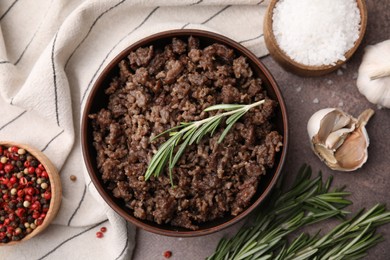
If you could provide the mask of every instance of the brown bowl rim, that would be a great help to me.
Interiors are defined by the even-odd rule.
[[[123,50],[110,62],[100,74],[98,78],[95,82],[88,96],[83,112],[81,128],[81,136],[82,150],[85,164],[92,181],[99,193],[110,207],[126,220],[131,223],[147,231],[161,235],[176,237],[192,237],[210,234],[221,230],[236,223],[245,217],[265,199],[275,185],[281,173],[282,168],[284,164],[288,147],[288,124],[286,108],[283,97],[275,80],[268,70],[254,54],[244,47],[231,39],[219,34],[213,32],[195,29],[177,29],[160,32],[139,40]],[[87,159],[92,156],[89,152],[87,140],[88,130],[88,115],[95,95],[107,75],[122,59],[128,55],[130,51],[154,41],[173,37],[190,36],[190,35],[209,38],[214,41],[221,42],[243,54],[258,66],[270,83],[269,87],[273,89],[277,98],[281,112],[282,117],[284,134],[283,139],[283,147],[278,164],[274,169],[274,176],[262,194],[247,208],[237,216],[221,224],[204,229],[198,230],[179,231],[165,229],[149,225],[138,219],[132,216],[113,201],[102,186],[97,176],[94,172],[94,168],[90,160]]]
[[[8,147],[12,146],[16,146],[23,149],[27,151],[36,158],[39,162],[43,164],[49,177],[52,197],[51,198],[48,211],[44,220],[41,225],[40,225],[29,234],[25,236],[25,237],[18,241],[11,241],[7,243],[0,243],[0,246],[10,246],[15,245],[28,240],[34,237],[39,234],[47,228],[55,218],[60,208],[61,203],[62,199],[62,186],[59,174],[56,168],[50,160],[45,154],[34,147],[30,145],[16,142],[12,141],[0,141],[0,145]]]
[[[272,28],[273,22],[273,11],[276,4],[281,0],[271,0],[271,1],[266,11],[264,25],[264,31],[269,32],[269,35],[264,34],[266,39],[269,36],[266,40],[267,48],[268,46],[267,42],[269,41],[276,50],[276,54],[279,58],[288,63],[293,67],[298,70],[297,72],[304,75],[308,75],[305,71],[312,71],[314,76],[319,76],[335,70],[348,61],[356,51],[362,42],[366,32],[367,22],[367,8],[365,0],[356,0],[360,14],[361,20],[359,34],[359,38],[355,41],[354,46],[345,53],[345,60],[338,60],[335,65],[323,65],[317,66],[301,64],[302,63],[297,62],[288,56],[279,46],[277,42]],[[271,56],[276,55],[274,54],[270,52]]]

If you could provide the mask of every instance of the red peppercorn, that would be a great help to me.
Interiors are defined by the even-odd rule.
[[[36,225],[38,226],[42,224],[43,222],[43,218],[38,218],[36,221]]]
[[[8,218],[6,218],[3,223],[5,225],[3,226],[8,226],[10,224],[11,220]]]
[[[4,164],[0,162],[0,170],[3,170],[4,168]]]
[[[41,206],[39,202],[37,203],[35,203],[31,205],[31,209],[34,210],[38,211],[39,210]]]
[[[48,173],[46,171],[42,171],[41,176],[41,177],[46,178],[48,178]]]
[[[27,168],[30,166],[30,162],[29,161],[25,161],[24,163],[24,167]]]
[[[0,240],[4,239],[6,237],[6,233],[4,232],[0,232]]]
[[[96,237],[98,238],[102,238],[104,235],[103,233],[99,231],[99,232],[96,233]]]
[[[34,210],[32,216],[34,219],[38,219],[40,216],[40,212],[36,210]]]
[[[41,176],[42,170],[40,168],[36,168],[35,171],[35,172],[39,178]]]
[[[11,210],[9,206],[7,205],[9,204],[5,204],[4,206],[4,210],[7,212],[10,212]]]
[[[26,194],[24,198],[26,201],[31,201],[32,199],[32,197],[30,195]]]
[[[44,171],[45,169],[43,165],[41,164],[39,164],[38,167],[41,171]]]
[[[105,233],[107,230],[107,228],[105,227],[101,227],[100,230],[101,232]]]
[[[2,197],[4,201],[8,201],[9,200],[9,196],[7,193],[5,195],[4,193]]]
[[[17,196],[20,198],[24,196],[25,194],[24,190],[21,189],[17,191]]]
[[[33,196],[35,193],[35,189],[32,187],[28,187],[30,188],[26,188],[25,191],[28,195]]]
[[[12,148],[11,146],[11,151],[15,153],[17,153],[19,149],[18,147],[14,146]]]
[[[12,234],[14,232],[14,228],[10,226],[8,226],[7,229],[7,233]]]
[[[47,200],[51,199],[51,192],[49,191],[45,191],[44,194],[44,199]]]
[[[17,178],[14,176],[12,176],[9,181],[10,181],[11,184],[15,184],[17,182]]]
[[[170,258],[172,256],[172,252],[168,250],[164,252],[163,255],[165,258]]]
[[[7,185],[9,183],[9,179],[7,178],[1,178],[0,181],[1,184]]]
[[[27,211],[23,208],[18,208],[16,211],[17,216],[20,218],[22,218],[26,212]]]
[[[6,164],[4,168],[4,170],[6,173],[10,173],[13,169],[15,167],[11,164]]]
[[[35,168],[31,166],[29,167],[28,168],[28,173],[31,174],[35,173]]]
[[[28,183],[27,179],[25,177],[21,177],[19,180],[19,184],[24,186],[25,185],[29,184]]]

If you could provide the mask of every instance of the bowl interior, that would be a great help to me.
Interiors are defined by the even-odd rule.
[[[84,159],[89,173],[92,180],[99,193],[114,210],[127,220],[144,229],[155,233],[172,236],[193,236],[207,234],[217,231],[234,223],[244,217],[262,201],[268,194],[279,176],[284,160],[287,149],[287,138],[288,140],[286,110],[284,102],[281,94],[274,79],[261,62],[250,52],[237,43],[223,36],[209,32],[197,30],[174,30],[156,34],[148,37],[132,45],[120,53],[105,69],[95,83],[87,100],[82,120],[82,142]],[[127,57],[129,53],[139,47],[152,45],[159,46],[163,46],[171,42],[172,38],[175,37],[185,40],[191,35],[200,39],[201,48],[207,46],[213,43],[221,43],[235,49],[236,54],[240,54],[247,57],[255,74],[261,78],[269,96],[278,101],[279,105],[276,111],[276,115],[274,121],[276,128],[284,137],[284,141],[282,150],[278,155],[276,159],[274,168],[266,173],[268,174],[260,181],[260,185],[250,207],[235,217],[229,216],[216,220],[207,222],[199,225],[199,230],[193,231],[182,228],[173,227],[169,225],[161,225],[153,222],[140,220],[132,216],[132,211],[126,207],[123,201],[114,197],[109,190],[105,188],[99,172],[96,166],[96,152],[93,144],[92,127],[88,115],[96,112],[107,105],[108,97],[104,92],[113,77],[118,74],[119,70],[117,65],[119,61]]]
[[[367,9],[366,5],[365,0],[356,0],[360,12],[361,20],[360,29],[359,33],[359,37],[354,44],[352,48],[345,53],[345,61],[340,60],[334,65],[311,66],[302,64],[297,62],[289,57],[279,46],[276,40],[275,36],[273,32],[273,12],[275,7],[279,0],[271,0],[264,18],[264,23],[263,27],[264,33],[264,38],[268,49],[272,57],[281,65],[286,69],[290,71],[299,75],[306,76],[320,76],[328,73],[337,69],[352,57],[361,43],[364,37],[367,25]]]

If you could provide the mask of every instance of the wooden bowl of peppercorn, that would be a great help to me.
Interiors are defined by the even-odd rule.
[[[53,220],[56,216],[61,204],[62,188],[59,174],[56,168],[46,156],[40,151],[28,145],[5,141],[0,141],[0,185],[2,193],[0,199],[0,246],[13,245],[32,238],[42,232]]]

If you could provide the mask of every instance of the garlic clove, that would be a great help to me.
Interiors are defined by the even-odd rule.
[[[337,118],[336,116],[336,121],[334,122],[334,126],[332,130],[333,131],[339,130],[347,126],[351,126],[351,123],[353,123],[353,118],[349,115],[346,114],[340,110],[336,110],[338,109],[334,110],[338,112]]]
[[[325,143],[327,148],[330,149],[335,150],[339,148],[344,142],[347,137],[348,137],[349,133],[353,132],[355,129],[355,125],[352,125],[351,128],[343,128],[333,132],[328,136]]]
[[[367,136],[363,133],[362,128],[360,128],[354,132],[347,138],[342,146],[335,153],[335,157],[338,162],[339,166],[344,170],[352,171],[357,169],[361,167],[367,160],[368,156],[367,155],[367,146],[368,148]]]
[[[338,109],[327,108],[316,112],[309,120],[308,125],[308,133],[312,143],[312,149],[319,158],[325,162],[327,166],[334,170],[347,171],[352,171],[358,169],[366,162],[368,157],[367,148],[369,144],[369,139],[366,131],[365,126],[368,121],[375,112],[371,109],[365,110],[357,119],[346,113]]]
[[[323,117],[329,113],[335,110],[335,108],[324,108],[326,109],[322,109],[314,113],[311,117],[308,122],[307,129],[309,136],[310,139],[312,139],[318,132],[320,128],[320,124]]]
[[[334,109],[334,110],[325,115],[321,120],[320,124],[320,128],[317,134],[318,136],[319,141],[324,142],[325,142],[330,134],[335,131],[341,129],[345,126],[351,122],[351,118],[343,112],[337,109]]]
[[[315,143],[313,146],[313,150],[321,160],[322,160],[330,167],[329,165],[335,165],[337,164],[337,160],[334,155],[334,152],[323,145],[318,143]]]

